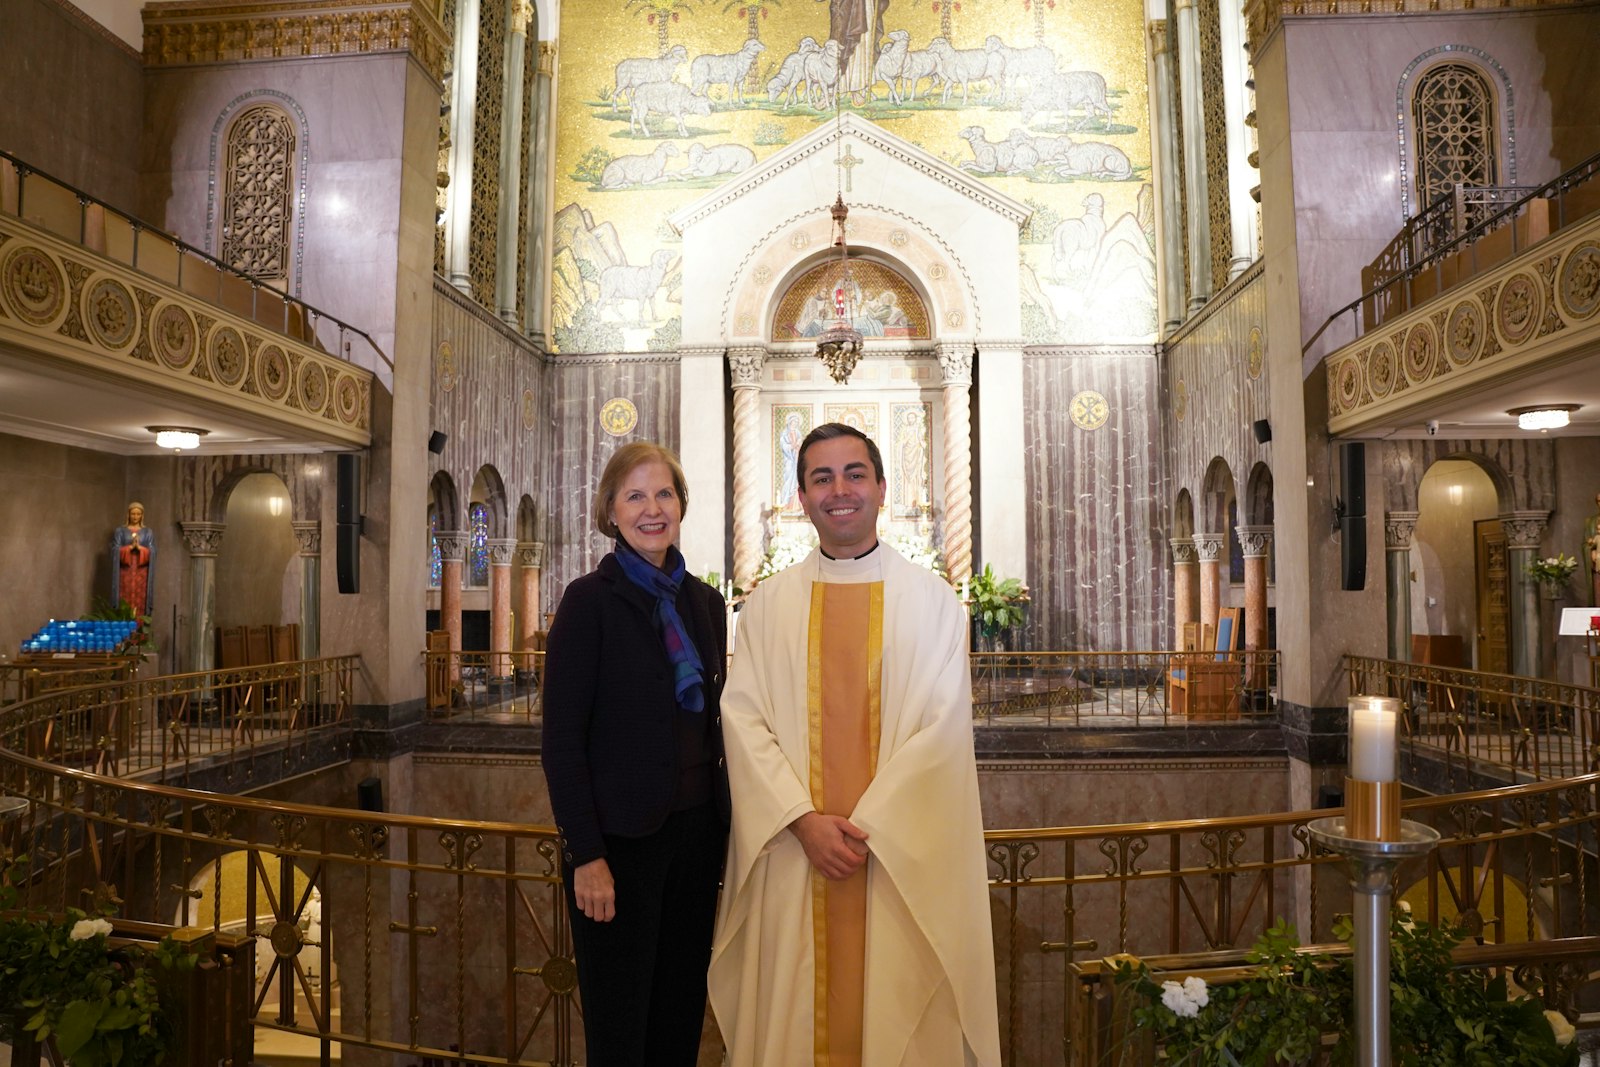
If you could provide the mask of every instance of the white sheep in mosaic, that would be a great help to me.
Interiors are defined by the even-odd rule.
[[[832,107],[833,91],[838,80],[841,49],[839,42],[829,39],[818,52],[809,55],[805,58],[803,68],[806,81],[808,103],[814,108],[825,110]]]
[[[609,96],[615,114],[618,110],[618,96],[628,92],[631,102],[633,90],[641,86],[655,82],[672,82],[676,67],[687,60],[687,49],[679,43],[658,58],[639,57],[623,59],[615,68],[615,87],[607,93],[602,93],[603,98]]]
[[[1001,100],[1018,88],[1020,80],[1026,79],[1030,87],[1055,76],[1057,59],[1053,51],[1044,45],[1017,48],[1009,46],[997,35],[990,35],[986,38],[985,51],[990,54],[1000,56],[1003,64],[1003,82],[1001,88]]]
[[[734,143],[725,143],[708,148],[696,142],[688,147],[686,165],[675,173],[681,179],[712,177],[722,174],[733,174],[741,172],[754,165],[756,155],[749,147]]]
[[[1056,173],[1063,177],[1085,177],[1115,180],[1127,180],[1133,177],[1133,169],[1130,161],[1122,150],[1112,145],[1101,142],[1071,142],[1070,147],[1055,165]]]
[[[607,163],[602,172],[599,184],[602,189],[618,189],[632,186],[652,184],[664,180],[667,162],[669,158],[679,155],[678,146],[668,141],[658,144],[654,151],[646,155],[626,155],[617,157]]]
[[[1065,118],[1070,118],[1070,113],[1079,110],[1084,111],[1084,122],[1098,115],[1110,119],[1112,112],[1108,99],[1108,91],[1104,77],[1095,71],[1068,71],[1035,81],[1022,101],[1022,123],[1027,126],[1037,114],[1059,112]]]
[[[952,90],[957,82],[961,83],[963,107],[967,104],[970,86],[974,82],[989,82],[992,88],[1004,83],[1004,58],[998,54],[989,53],[981,49],[955,49],[943,36],[930,41],[928,51],[933,54],[937,62],[937,74],[945,82],[941,102],[948,104]],[[988,100],[991,91],[982,98]]]
[[[1071,275],[1082,275],[1092,266],[1106,230],[1104,215],[1104,199],[1099,193],[1090,193],[1081,201],[1085,212],[1081,218],[1066,219],[1057,225],[1052,236],[1052,269],[1058,281],[1064,280]]]
[[[742,84],[759,55],[766,47],[758,40],[746,40],[738,52],[729,54],[703,54],[696,57],[691,65],[691,88],[696,95],[705,95],[711,85],[725,85],[728,89],[728,98],[730,105],[743,103]]]
[[[974,160],[960,162],[960,168],[977,173],[998,174],[1013,174],[1025,172],[1038,165],[1039,157],[1029,143],[1008,140],[999,142],[988,142],[984,126],[968,126],[961,130],[958,136],[968,141],[974,154]]]
[[[821,51],[821,46],[809,35],[800,41],[796,51],[791,53],[784,58],[778,72],[767,84],[769,102],[776,103],[780,97],[786,97],[784,105],[785,110],[794,103],[805,82],[804,64],[807,56]]]
[[[708,116],[711,112],[710,103],[705,97],[695,95],[687,86],[674,82],[652,82],[637,87],[631,94],[630,134],[636,124],[643,135],[650,136],[648,120],[651,113],[674,117],[679,137],[688,137],[688,131],[684,121],[685,115]]]
[[[901,81],[909,51],[910,32],[902,29],[897,29],[889,32],[888,41],[883,47],[874,68],[874,86],[879,81],[885,82],[888,87],[890,100],[896,103],[902,102]]]
[[[654,295],[660,287],[675,254],[665,248],[654,253],[648,266],[615,265],[604,268],[600,275],[600,297],[596,312],[603,314],[608,305],[623,300],[634,300],[641,322],[652,322],[656,320],[653,301]],[[650,313],[646,319],[643,313],[647,308]]]

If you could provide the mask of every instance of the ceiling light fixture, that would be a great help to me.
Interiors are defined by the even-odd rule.
[[[155,435],[157,447],[179,451],[190,450],[198,447],[200,438],[209,434],[208,430],[188,427],[166,426],[147,426],[147,430]]]
[[[1581,406],[1576,404],[1559,404],[1555,405],[1539,405],[1508,410],[1507,414],[1517,416],[1520,429],[1527,431],[1545,431],[1567,427],[1570,422],[1570,413],[1577,410]]]

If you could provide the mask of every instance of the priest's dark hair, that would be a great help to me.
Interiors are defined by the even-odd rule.
[[[876,443],[859,429],[844,423],[830,422],[818,426],[810,431],[803,440],[797,453],[797,483],[804,487],[806,468],[806,454],[809,447],[818,442],[847,436],[857,438],[865,444],[877,481],[882,484],[886,481],[881,453]]]

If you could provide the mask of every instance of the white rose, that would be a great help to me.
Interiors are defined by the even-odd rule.
[[[1559,1012],[1547,1009],[1543,1013],[1553,1032],[1556,1043],[1560,1046],[1566,1046],[1572,1043],[1576,1035],[1575,1027]]]
[[[104,919],[83,919],[74,924],[69,934],[69,938],[74,941],[88,940],[97,936],[108,935],[112,932],[112,926],[110,922]]]
[[[1211,1003],[1211,994],[1206,988],[1206,980],[1192,974],[1183,980],[1183,995],[1189,998],[1189,1003],[1193,1004],[1197,1011]]]
[[[1178,1016],[1184,1018],[1192,1018],[1196,1017],[1203,1002],[1198,1003],[1192,999],[1184,987],[1175,981],[1167,981],[1162,983],[1162,1000],[1164,1005]]]

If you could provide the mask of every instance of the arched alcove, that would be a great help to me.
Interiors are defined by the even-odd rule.
[[[288,487],[276,473],[258,471],[242,475],[227,493],[224,509],[226,532],[217,551],[215,624],[220,627],[278,625],[300,621],[301,568],[296,564],[298,547],[291,523],[292,512]]]
[[[1498,528],[1502,504],[1494,482],[1481,464],[1465,458],[1438,460],[1429,466],[1418,488],[1418,515],[1410,544],[1409,574],[1411,578],[1411,634],[1460,636],[1466,662],[1488,670],[1499,659],[1501,672],[1507,669],[1509,646],[1509,608],[1505,601],[1507,555],[1504,535]],[[1488,602],[1480,602],[1480,595],[1488,594]]]

